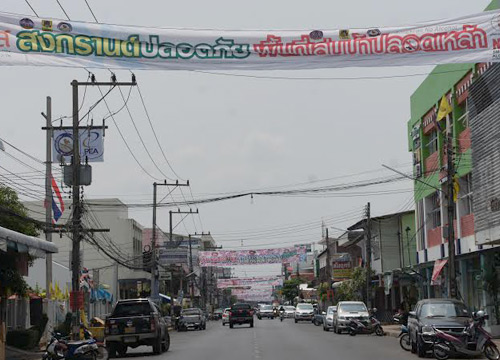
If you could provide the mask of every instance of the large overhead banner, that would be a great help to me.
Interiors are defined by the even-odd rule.
[[[490,11],[468,16],[399,27],[384,27],[329,29],[245,31],[202,30],[155,28],[89,23],[0,13],[0,65],[19,65],[174,70],[244,70],[305,69],[370,66],[419,65],[431,65],[449,63],[471,63],[500,61],[500,11]]]
[[[207,267],[211,266],[224,267],[239,265],[249,265],[270,264],[299,261],[306,255],[306,248],[302,246],[300,247],[293,247],[269,249],[249,250],[237,250],[207,251],[203,251],[199,252],[199,263],[201,267]]]
[[[219,289],[232,288],[254,287],[279,286],[283,286],[283,279],[275,277],[255,277],[251,278],[242,278],[220,279],[217,280],[217,286]]]

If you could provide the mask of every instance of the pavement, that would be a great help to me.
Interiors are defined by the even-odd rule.
[[[419,359],[414,355],[401,349],[397,340],[392,336],[379,337],[372,335],[360,335],[353,337],[346,334],[339,335],[332,332],[324,332],[322,326],[315,326],[311,323],[307,322],[295,324],[293,319],[287,319],[281,322],[277,319],[273,320],[255,320],[254,328],[250,329],[248,325],[236,326],[232,329],[218,321],[211,321],[207,323],[207,331],[171,332],[171,346],[169,351],[160,355],[151,355],[151,347],[141,347],[129,350],[125,358],[157,360],[158,359],[193,360],[290,360],[337,359],[357,360],[376,359],[392,360]]]
[[[43,352],[38,352],[26,351],[15,348],[10,346],[6,346],[6,360],[23,360],[40,359],[42,358]]]

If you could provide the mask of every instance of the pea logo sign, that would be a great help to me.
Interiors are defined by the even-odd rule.
[[[311,39],[315,40],[319,40],[323,38],[323,32],[319,30],[315,30],[311,32],[309,36],[310,36]]]
[[[89,162],[100,162],[104,161],[103,156],[104,151],[103,144],[103,133],[101,129],[97,129],[87,130],[83,129],[79,131],[79,151],[82,162],[88,161]],[[72,131],[64,130],[54,130],[53,153],[53,162],[59,162],[63,161],[67,163],[71,162],[71,158],[73,154],[73,136]]]

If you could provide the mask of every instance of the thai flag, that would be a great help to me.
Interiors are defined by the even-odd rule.
[[[54,222],[57,222],[62,215],[64,211],[65,207],[64,206],[64,202],[59,188],[53,176],[51,176],[52,196],[52,207]]]

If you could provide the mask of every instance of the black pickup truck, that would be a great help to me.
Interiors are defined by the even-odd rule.
[[[128,347],[135,348],[142,345],[153,346],[153,354],[158,354],[169,349],[170,339],[166,322],[162,315],[160,310],[157,305],[148,299],[131,299],[129,300],[121,300],[117,302],[110,316],[106,318],[105,327],[105,337],[106,345],[110,358],[115,357],[117,352],[119,356],[125,356]]]
[[[234,303],[230,309],[229,316],[229,322],[230,328],[234,328],[234,324],[250,324],[250,328],[254,326],[254,321],[253,316],[254,312],[252,306],[246,303]]]

